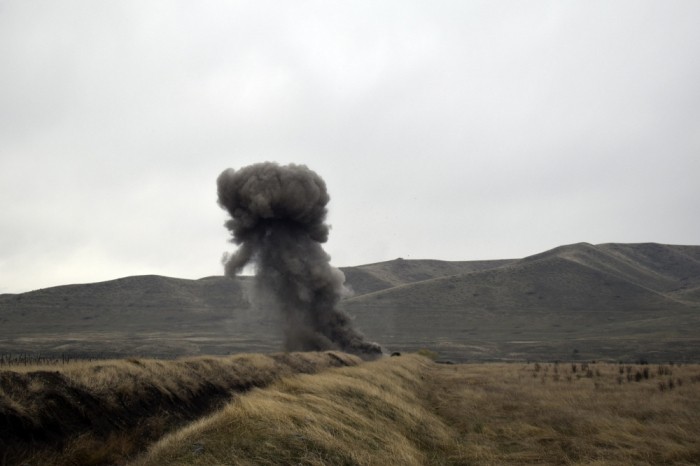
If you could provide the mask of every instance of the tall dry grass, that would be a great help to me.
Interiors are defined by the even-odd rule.
[[[524,464],[588,464],[603,465],[700,464],[700,366],[621,366],[613,364],[497,364],[439,365],[413,354],[307,376],[284,379],[267,388],[252,391],[234,401],[219,412],[170,435],[153,446],[135,465],[272,465],[295,464],[323,465]]]
[[[280,465],[284,464],[333,465],[351,464],[404,465],[440,464],[454,447],[452,433],[442,420],[424,405],[425,377],[432,363],[419,355],[397,358],[390,358],[356,367],[352,370],[336,369],[319,374],[285,379],[266,389],[255,390],[239,398],[214,415],[166,437],[154,446],[144,458],[135,463],[139,465]]]
[[[117,427],[97,432],[81,430],[64,442],[61,451],[45,450],[14,464],[123,464],[164,432],[171,431],[132,463],[138,466],[163,465],[275,465],[302,464],[317,465],[530,464],[613,465],[700,464],[700,365],[551,364],[485,364],[441,365],[418,355],[408,355],[310,374],[294,375],[333,365],[351,365],[360,361],[340,353],[303,353],[287,355],[250,355],[227,358],[194,358],[177,361],[129,360],[78,365],[49,375],[40,371],[16,372],[3,380],[15,379],[15,385],[0,384],[0,413],[23,411],[41,427],[46,413],[55,418],[62,413],[53,384],[59,375],[69,388],[85,390],[79,415],[103,417]],[[194,421],[206,411],[194,401],[213,387],[228,386],[221,409]],[[230,400],[231,386],[254,388]],[[63,424],[75,421],[61,417]]]
[[[436,413],[452,427],[461,441],[457,457],[462,464],[577,464],[613,465],[700,464],[700,368],[696,365],[670,366],[647,366],[608,364],[498,364],[443,366],[434,366],[429,401]]]
[[[87,465],[121,463],[168,431],[222,406],[233,394],[270,384],[274,380],[297,373],[313,373],[330,367],[359,364],[360,358],[337,352],[324,353],[256,354],[222,357],[196,357],[174,360],[130,359],[15,368],[0,371],[0,464],[74,464]]]

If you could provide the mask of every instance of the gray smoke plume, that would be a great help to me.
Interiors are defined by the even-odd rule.
[[[322,178],[304,165],[281,165],[267,161],[235,170],[230,168],[222,172],[217,180],[219,205],[232,216],[225,224],[232,234],[232,241],[239,246],[235,253],[229,255],[225,263],[225,274],[231,276],[240,272],[249,263],[255,264],[258,291],[271,294],[285,321],[285,349],[302,351],[336,349],[370,357],[382,354],[380,346],[366,341],[352,326],[349,317],[337,308],[337,304],[344,292],[344,273],[330,265],[330,257],[320,245],[328,240],[329,228],[325,221],[329,196]]]

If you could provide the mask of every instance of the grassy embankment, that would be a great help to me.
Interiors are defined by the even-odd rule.
[[[254,390],[238,398],[213,415],[166,436],[133,464],[140,466],[160,465],[339,464],[356,465],[495,464],[700,464],[700,367],[696,365],[670,366],[633,366],[610,364],[505,364],[437,365],[415,354],[309,375],[286,378],[266,388]]]
[[[321,353],[259,354],[224,357],[197,357],[175,360],[136,359],[25,366],[11,365],[0,368],[0,465],[11,464],[70,464],[89,465],[122,463],[167,432],[223,406],[234,394],[269,384],[277,379],[297,373],[311,373],[331,367],[358,364],[361,359],[342,353]]]
[[[299,353],[288,355],[247,355],[224,358],[199,357],[175,361],[136,360],[106,361],[0,371],[0,464],[123,464],[148,447],[133,465],[356,464],[360,465],[479,464],[700,464],[700,365],[535,364],[490,364],[438,365],[421,356],[410,355],[310,374],[293,375],[339,365],[355,365],[358,359],[339,353]],[[253,388],[239,396],[230,395]]]

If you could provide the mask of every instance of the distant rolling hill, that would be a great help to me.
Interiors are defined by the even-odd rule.
[[[700,358],[700,301],[696,290],[700,276],[700,247],[641,244],[631,245],[615,244],[593,245],[582,243],[558,248],[487,270],[458,274],[395,287],[352,298],[343,303],[346,311],[355,316],[359,327],[365,328],[368,335],[390,346],[435,346],[443,353],[458,359],[464,356],[487,359],[494,355],[504,359],[551,358],[680,359],[691,356],[695,359]]]
[[[448,262],[432,260],[397,260],[342,269],[354,295],[342,302],[342,308],[355,318],[356,327],[391,350],[413,350],[423,347],[436,349],[442,357],[456,360],[597,359],[700,360],[700,247],[653,244],[579,244],[564,246],[518,260]],[[195,281],[156,276],[137,276],[99,283],[56,287],[15,295],[0,295],[0,352],[82,353],[120,356],[130,354],[165,356],[188,354],[279,350],[281,342],[275,316],[251,302],[252,277],[209,277]]]
[[[398,286],[446,276],[492,269],[512,263],[515,260],[467,261],[456,262],[433,260],[405,260],[400,258],[395,260],[353,267],[347,267],[342,269],[346,277],[346,283],[355,294],[359,295],[391,288]]]

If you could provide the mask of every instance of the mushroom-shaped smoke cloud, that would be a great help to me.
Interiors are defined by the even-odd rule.
[[[232,241],[239,246],[236,252],[228,256],[225,265],[226,275],[236,275],[250,262],[256,266],[257,290],[270,295],[285,320],[285,346],[287,350],[315,350],[338,349],[369,357],[381,355],[381,346],[366,341],[361,334],[354,329],[348,316],[336,307],[345,290],[343,273],[330,265],[330,258],[320,245],[328,240],[329,228],[325,221],[329,199],[325,183],[320,176],[305,166],[292,164],[284,166],[269,161],[234,170],[230,168],[222,172],[217,180],[219,205],[228,211],[231,217],[225,224],[233,236]]]

